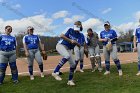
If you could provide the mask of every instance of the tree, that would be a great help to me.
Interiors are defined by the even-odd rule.
[[[133,34],[134,30],[133,29],[129,29],[129,30],[125,32],[121,31],[118,33],[120,34],[119,38],[118,43],[123,42],[132,42],[133,40]]]

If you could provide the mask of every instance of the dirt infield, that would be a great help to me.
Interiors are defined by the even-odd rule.
[[[47,61],[44,61],[44,73],[46,74],[50,74],[58,63],[61,58],[61,56],[49,56]],[[128,63],[137,62],[137,53],[118,53],[118,56],[121,61],[122,64]],[[17,65],[19,73],[19,75],[28,75],[28,70],[27,59],[25,58],[18,58],[17,61]],[[84,69],[88,69],[92,67],[91,66],[90,63],[89,58],[84,58]],[[38,62],[34,62],[34,74],[39,74],[39,69],[37,63]],[[61,71],[64,71],[65,72],[69,70],[69,65],[67,62],[63,67]],[[9,65],[6,72],[7,75],[10,75],[11,71],[10,72]],[[102,63],[104,66],[104,59],[102,54]],[[111,60],[111,64],[115,64],[112,62]]]

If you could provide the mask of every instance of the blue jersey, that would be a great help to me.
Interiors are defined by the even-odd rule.
[[[71,28],[69,29],[68,30],[64,35],[68,38],[72,40],[74,40],[78,41],[78,38],[81,37],[81,33],[74,31],[75,30]],[[65,40],[62,39],[58,42],[66,46],[70,49],[73,49],[75,46],[75,44],[71,44],[71,43]],[[80,42],[82,41],[80,40],[79,40]]]
[[[113,39],[117,37],[117,35],[115,31],[115,30],[110,29],[109,31],[104,31],[106,30],[102,31],[101,30],[100,37],[102,39]],[[106,41],[103,41],[103,45],[105,45],[109,42],[108,41],[104,42]],[[117,42],[112,42],[110,43],[115,44]]]
[[[85,38],[83,34],[81,32],[80,35],[81,33],[80,38],[79,36],[77,42],[82,46],[83,46],[85,42]]]
[[[138,27],[135,32],[135,36],[137,37],[137,42],[140,43],[140,27]]]
[[[16,49],[16,38],[10,35],[8,35],[4,34],[0,36],[0,50],[5,51],[11,51]]]
[[[36,35],[25,35],[23,38],[23,44],[24,42],[27,46],[27,49],[30,49],[28,50],[33,49],[38,49],[39,48],[39,44],[40,40],[38,36]]]

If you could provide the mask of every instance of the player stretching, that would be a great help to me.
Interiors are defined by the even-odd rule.
[[[68,61],[69,61],[70,66],[70,70],[68,82],[67,84],[73,86],[71,85],[75,85],[75,83],[73,81],[73,76],[75,68],[75,62],[72,56],[72,52],[71,49],[74,49],[75,45],[79,46],[80,48],[80,46],[77,41],[78,38],[82,36],[81,35],[80,31],[82,31],[82,25],[80,21],[78,21],[74,23],[74,28],[69,28],[67,32],[65,34],[61,34],[61,36],[60,36],[62,40],[60,40],[56,46],[56,49],[63,58],[61,59],[59,63],[56,67],[53,73],[52,74],[52,75],[55,79],[60,81],[61,80],[63,79],[57,74],[62,66]]]

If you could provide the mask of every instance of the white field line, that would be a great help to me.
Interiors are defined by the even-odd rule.
[[[18,75],[22,75],[30,73],[28,72],[22,72],[18,73]],[[134,60],[130,60],[120,61],[123,62],[129,62],[132,61],[130,62],[134,61],[138,61],[136,59]],[[49,70],[44,70],[44,72],[53,71],[55,69],[47,69]],[[92,64],[86,64],[88,65],[84,65],[84,67],[87,67],[91,65]],[[35,73],[39,73],[41,71],[32,71]],[[69,67],[63,67],[65,68],[60,68],[63,69],[69,69]],[[105,61],[100,62],[103,64],[105,64]],[[5,74],[8,75],[12,75],[10,74]],[[78,65],[78,67],[79,67],[79,66]]]

